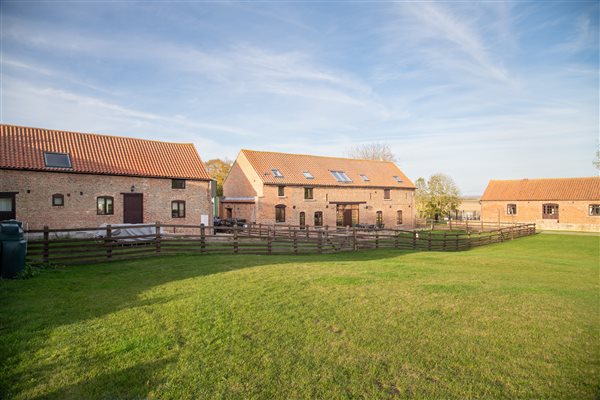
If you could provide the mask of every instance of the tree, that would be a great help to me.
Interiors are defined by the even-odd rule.
[[[219,159],[212,159],[205,162],[208,172],[212,179],[215,179],[217,183],[217,196],[223,196],[223,184],[232,166],[233,162],[227,159],[223,160]]]
[[[451,212],[456,210],[460,203],[460,192],[452,178],[444,174],[439,173],[431,176],[428,181],[421,177],[416,181],[416,190],[415,197],[417,210],[421,216],[430,219],[438,219],[444,216],[449,216]]]
[[[350,158],[396,162],[397,160],[390,147],[388,143],[372,143],[366,144],[355,145],[345,150],[345,155]]]

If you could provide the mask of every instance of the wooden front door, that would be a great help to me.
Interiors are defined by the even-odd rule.
[[[143,194],[135,193],[125,193],[123,201],[123,223],[143,223]]]
[[[0,193],[0,221],[12,219],[16,219],[16,208],[15,193],[8,192]]]
[[[343,226],[352,226],[352,209],[348,208],[344,210],[343,215]]]

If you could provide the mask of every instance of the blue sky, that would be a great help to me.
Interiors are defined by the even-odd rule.
[[[1,118],[3,123],[195,143],[202,158],[234,158],[240,148],[341,156],[350,145],[374,142],[389,142],[403,171],[412,179],[442,171],[453,177],[464,194],[481,194],[490,179],[585,176],[597,175],[592,163],[599,139],[599,2],[220,2],[2,2],[2,59]]]

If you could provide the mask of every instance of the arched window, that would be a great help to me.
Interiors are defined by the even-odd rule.
[[[282,204],[280,204],[275,206],[275,218],[276,222],[285,222],[285,212],[286,206]]]
[[[397,210],[397,225],[402,225],[403,223],[403,217],[402,210]]]
[[[305,216],[305,212],[300,212],[299,215],[299,224],[301,228],[304,228],[306,224]]]
[[[376,226],[380,228],[383,227],[383,216],[382,211],[377,211],[376,216]]]
[[[52,206],[64,206],[64,195],[62,194],[53,194],[52,197]]]

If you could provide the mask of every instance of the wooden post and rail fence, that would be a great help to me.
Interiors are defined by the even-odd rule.
[[[135,259],[148,256],[183,254],[321,254],[384,248],[424,251],[460,251],[535,234],[535,224],[514,224],[493,228],[480,222],[467,224],[464,220],[461,225],[454,221],[451,230],[430,231],[387,229],[348,228],[257,224],[246,227],[234,227],[194,225],[157,224],[137,225],[129,227],[109,225],[99,228],[51,229],[47,226],[40,230],[29,230],[27,260],[33,263],[83,264],[116,260]]]

